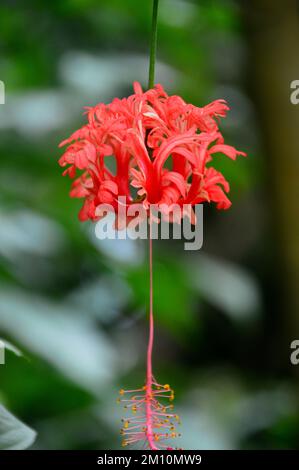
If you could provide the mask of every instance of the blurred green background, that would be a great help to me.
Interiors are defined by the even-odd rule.
[[[0,78],[6,84],[6,104],[0,106],[0,339],[10,343],[5,365],[0,365],[0,399],[3,414],[9,412],[38,432],[32,449],[116,449],[120,447],[119,424],[121,413],[116,404],[118,388],[140,386],[144,381],[148,291],[147,246],[143,241],[97,241],[92,224],[80,224],[76,216],[82,202],[68,198],[69,180],[60,176],[58,143],[84,122],[83,107],[131,94],[134,79],[146,86],[152,1],[131,0],[25,0],[2,0],[0,8]],[[298,147],[299,109],[290,104],[290,82],[299,78],[299,9],[296,1],[160,0],[157,82],[200,107],[217,98],[226,98],[232,110],[220,126],[228,143],[248,152],[248,159],[220,159],[219,166],[231,184],[232,208],[226,213],[204,206],[204,247],[198,252],[185,252],[181,241],[157,241],[154,246],[156,336],[154,359],[155,377],[162,383],[170,383],[176,390],[176,408],[182,419],[180,446],[186,449],[258,449],[299,448],[299,366],[290,365],[290,342],[299,338],[299,306],[298,295],[299,267],[299,170]],[[21,448],[31,444],[30,436],[26,444],[15,444]]]

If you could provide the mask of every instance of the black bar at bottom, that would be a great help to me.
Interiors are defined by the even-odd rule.
[[[225,466],[240,468],[245,464],[254,466],[263,464],[269,467],[272,463],[288,469],[288,465],[293,466],[299,463],[299,452],[294,450],[252,451],[150,451],[132,451],[128,450],[122,451],[40,451],[0,451],[0,467],[6,470],[15,465],[19,465],[23,466],[30,465],[30,468],[43,468],[44,465],[48,466],[57,465],[68,468],[69,467],[99,468],[104,465],[116,466],[119,468],[126,468],[130,469],[142,465],[161,465],[165,466],[172,465],[196,465],[200,468],[209,468],[217,465],[221,468]]]

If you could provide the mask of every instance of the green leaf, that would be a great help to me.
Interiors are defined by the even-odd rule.
[[[32,445],[36,437],[36,432],[20,421],[0,404],[0,450],[22,450],[26,449]]]

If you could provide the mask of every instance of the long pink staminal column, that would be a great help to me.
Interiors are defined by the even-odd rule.
[[[152,450],[158,450],[154,442],[154,438],[152,422],[152,410],[151,406],[153,374],[152,373],[152,356],[154,336],[154,326],[153,303],[153,250],[152,235],[151,231],[152,221],[149,221],[149,230],[150,234],[149,239],[149,265],[150,287],[149,317],[149,336],[147,354],[147,363],[146,386],[146,420],[147,434],[149,445]]]
[[[165,400],[172,402],[174,398],[174,393],[168,384],[160,385],[155,379],[153,374],[152,359],[154,336],[153,286],[153,252],[152,229],[152,221],[150,218],[149,223],[149,276],[150,280],[149,293],[149,332],[146,363],[146,378],[144,387],[133,390],[120,390],[121,397],[118,401],[123,403],[125,408],[130,410],[134,416],[122,419],[124,424],[120,432],[124,437],[123,446],[140,444],[144,445],[152,450],[167,449],[174,449],[165,442],[180,435],[175,432],[175,422],[179,422],[179,416],[170,412],[173,408],[172,404],[165,404]]]

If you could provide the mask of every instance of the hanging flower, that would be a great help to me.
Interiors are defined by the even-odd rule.
[[[134,82],[134,95],[121,99],[116,98],[108,105],[101,103],[87,110],[88,123],[74,133],[59,145],[68,147],[58,162],[62,167],[66,167],[64,174],[74,179],[70,195],[74,197],[83,198],[84,202],[79,214],[79,220],[97,220],[102,216],[99,207],[103,204],[109,204],[118,213],[118,199],[121,195],[127,207],[141,202],[145,210],[149,211],[150,205],[155,204],[162,212],[176,204],[182,207],[187,204],[193,205],[205,202],[215,202],[218,209],[228,209],[231,203],[227,196],[229,185],[222,174],[212,167],[214,157],[220,153],[234,160],[239,155],[245,154],[226,144],[219,130],[218,123],[219,118],[225,117],[229,108],[224,100],[217,100],[201,108],[188,104],[179,96],[168,96],[160,84],[144,93],[139,83]],[[81,174],[76,178],[77,170]]]
[[[228,209],[231,203],[227,196],[229,185],[224,176],[213,167],[213,160],[220,153],[232,159],[245,154],[226,144],[218,126],[219,119],[225,117],[229,108],[224,100],[217,100],[202,108],[187,104],[180,96],[168,96],[160,84],[143,93],[140,83],[134,82],[134,95],[121,99],[115,99],[108,105],[101,103],[87,110],[87,123],[59,145],[68,147],[58,162],[65,168],[63,173],[73,179],[71,197],[83,198],[84,202],[79,214],[80,221],[91,220],[95,221],[103,216],[103,206],[111,208],[117,216],[116,225],[118,229],[130,219],[120,220],[118,201],[120,197],[124,206],[131,208],[141,203],[145,213],[149,218],[151,205],[155,205],[164,216],[168,218],[173,206],[178,205],[181,209],[179,218],[187,214],[183,209],[204,202],[215,202],[218,209]],[[170,448],[168,440],[179,436],[175,429],[179,418],[173,411],[174,393],[168,384],[160,385],[152,374],[153,322],[152,251],[150,237],[150,329],[148,349],[146,381],[144,387],[126,391],[121,389],[119,401],[133,414],[124,420],[121,431],[124,446],[141,443],[153,450]],[[195,224],[195,215],[189,212],[188,216]]]

